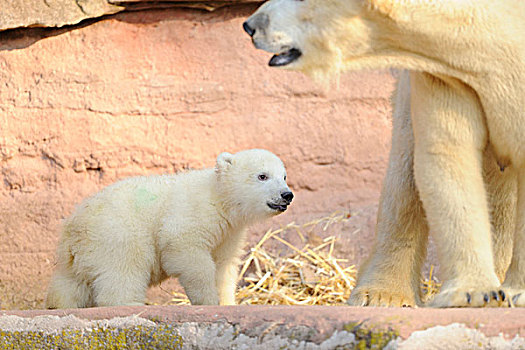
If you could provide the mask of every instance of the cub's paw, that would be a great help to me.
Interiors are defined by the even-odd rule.
[[[478,289],[474,288],[451,288],[445,289],[435,296],[435,298],[427,303],[427,307],[441,308],[462,307],[511,307],[512,303],[511,296],[509,292],[499,287],[495,287],[493,288],[482,288]]]
[[[399,291],[382,288],[373,288],[362,286],[364,287],[358,287],[353,290],[347,303],[352,306],[367,306],[390,307],[418,307],[414,296],[409,292],[404,293]]]
[[[187,295],[192,305],[218,305],[220,304],[218,295],[213,293],[210,293],[206,291],[202,291],[188,290]]]

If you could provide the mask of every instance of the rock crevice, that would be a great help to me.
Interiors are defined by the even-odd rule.
[[[25,27],[61,27],[67,25],[74,25],[86,19],[92,19],[124,11],[139,10],[158,8],[181,7],[204,9],[210,11],[222,7],[240,3],[261,2],[260,0],[229,0],[207,1],[178,1],[160,0],[155,1],[133,0],[119,1],[121,0],[0,0],[0,31]]]

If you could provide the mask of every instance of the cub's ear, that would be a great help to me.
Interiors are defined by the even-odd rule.
[[[232,164],[233,158],[234,157],[231,153],[225,152],[223,152],[217,157],[216,170],[220,172],[220,171],[224,171],[229,168]]]

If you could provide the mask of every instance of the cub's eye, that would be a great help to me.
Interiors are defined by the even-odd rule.
[[[285,182],[287,178],[287,177],[285,174],[284,179]]]
[[[258,176],[258,180],[263,181],[264,181],[268,180],[268,176],[265,174],[259,174]]]

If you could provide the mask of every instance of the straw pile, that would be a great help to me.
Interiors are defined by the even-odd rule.
[[[244,262],[239,275],[239,286],[237,300],[239,304],[292,305],[339,305],[345,303],[355,283],[356,270],[354,265],[345,267],[347,260],[336,258],[333,253],[337,239],[335,234],[320,240],[317,235],[317,244],[312,243],[316,239],[308,239],[309,234],[316,228],[320,228],[325,232],[332,224],[347,221],[350,217],[350,213],[337,213],[302,225],[291,223],[280,229],[267,231],[257,245],[253,248]],[[274,239],[287,249],[289,253],[282,256],[270,253],[266,248],[264,244]],[[294,246],[286,238],[290,232],[297,235],[301,244],[301,248]]]
[[[430,267],[428,278],[424,279],[421,281],[422,287],[422,302],[426,302],[432,299],[440,290],[442,283],[440,283],[433,275],[433,271],[434,267],[432,264]]]
[[[298,226],[293,222],[277,230],[268,230],[258,243],[252,248],[244,260],[238,276],[237,304],[280,305],[345,305],[350,293],[355,284],[357,270],[354,265],[349,265],[346,259],[337,258],[334,254],[338,232],[330,232],[331,235],[323,239],[314,233],[320,230],[326,232],[334,223],[345,223],[352,216],[348,213],[335,212],[330,215]],[[423,300],[428,300],[439,291],[440,285],[432,275],[433,271],[432,265],[428,278],[422,280]],[[173,293],[173,298],[170,303],[179,305],[190,304],[184,293]],[[294,245],[291,241],[300,242]]]
[[[349,213],[335,212],[330,215],[298,226],[293,222],[277,230],[268,230],[258,243],[252,248],[242,263],[238,277],[237,304],[296,305],[340,305],[345,303],[355,283],[356,273],[355,265],[346,266],[347,260],[334,257],[334,250],[337,239],[335,233],[323,239],[313,233],[318,230],[327,231],[333,224],[346,222],[351,217]],[[174,292],[170,304],[183,305],[190,304],[185,294]],[[290,241],[298,241],[300,247],[293,245]]]

